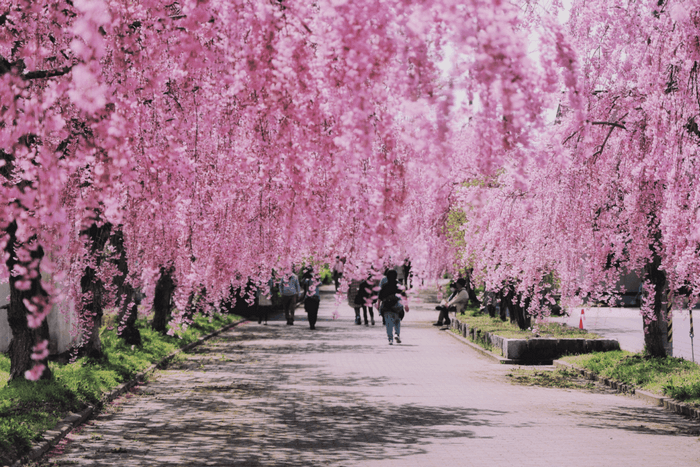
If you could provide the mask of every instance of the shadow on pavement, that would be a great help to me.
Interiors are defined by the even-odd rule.
[[[504,413],[496,411],[421,405],[391,396],[393,382],[387,377],[333,372],[312,358],[305,362],[303,356],[320,352],[359,352],[371,350],[347,345],[347,334],[343,344],[334,344],[336,332],[366,332],[354,328],[321,330],[311,336],[286,326],[268,326],[227,334],[192,351],[187,360],[170,364],[168,376],[140,386],[139,404],[125,404],[119,411],[99,415],[100,438],[85,436],[74,450],[83,463],[93,461],[101,465],[191,465],[278,466],[362,464],[370,460],[398,459],[422,453],[436,440],[475,438],[474,427],[491,425],[490,420]],[[280,356],[288,360],[288,364],[280,364]]]

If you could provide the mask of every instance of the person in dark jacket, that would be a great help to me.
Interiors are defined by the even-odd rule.
[[[309,325],[311,330],[314,330],[316,325],[320,300],[320,281],[318,277],[314,276],[312,267],[308,267],[305,271],[301,281],[301,285],[304,292],[304,308],[307,314]]]
[[[371,280],[371,276],[359,284],[357,293],[354,300],[356,315],[359,316],[359,310],[362,309],[364,318],[364,324],[368,326],[368,313],[372,324],[375,325],[372,300],[372,296],[374,293],[373,289],[374,285]]]
[[[399,286],[397,279],[398,273],[392,269],[387,272],[386,276],[387,280],[381,288],[379,292],[379,309],[385,320],[389,345],[393,345],[394,335],[397,343],[401,343],[400,332],[401,314],[408,311],[408,307],[401,301],[406,299],[405,293]]]

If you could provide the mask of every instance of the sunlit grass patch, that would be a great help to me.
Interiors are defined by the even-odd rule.
[[[471,328],[475,328],[483,332],[493,333],[505,338],[522,339],[526,339],[538,337],[557,338],[573,338],[600,339],[601,336],[577,328],[573,328],[560,323],[547,323],[533,324],[532,328],[525,330],[521,330],[517,325],[507,321],[502,321],[498,318],[493,318],[486,314],[481,313],[477,310],[467,310],[467,312],[456,317],[461,321],[465,323]]]
[[[609,352],[599,352],[583,355],[565,357],[561,359],[579,367],[588,369],[602,377],[609,378],[639,388],[667,396],[682,401],[700,405],[700,366],[692,362],[673,357],[650,357],[623,351],[613,351]]]

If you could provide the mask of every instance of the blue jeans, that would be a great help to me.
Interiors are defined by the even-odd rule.
[[[400,336],[400,322],[399,314],[395,312],[385,312],[384,315],[386,326],[387,334],[389,342],[393,342],[394,328],[397,336]]]

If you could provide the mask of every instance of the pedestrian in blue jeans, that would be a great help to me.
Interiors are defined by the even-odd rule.
[[[381,288],[379,294],[380,305],[379,309],[384,318],[386,326],[389,345],[393,345],[394,335],[397,343],[401,343],[400,331],[401,316],[405,309],[401,299],[406,297],[404,291],[399,286],[397,280],[397,272],[394,270],[389,270],[386,275],[387,279],[386,283]]]

